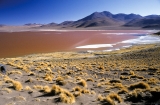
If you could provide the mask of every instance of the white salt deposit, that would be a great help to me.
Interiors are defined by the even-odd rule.
[[[113,45],[111,44],[95,44],[91,45],[87,45],[75,47],[78,48],[98,48],[109,47],[113,47]]]
[[[140,36],[139,38],[135,39],[126,40],[121,42],[121,43],[125,43],[136,44],[149,44],[156,43],[160,42],[160,37],[148,35],[144,36]]]

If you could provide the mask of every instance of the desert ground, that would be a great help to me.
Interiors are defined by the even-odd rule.
[[[0,63],[6,66],[7,70],[6,75],[0,74],[0,99],[1,105],[63,105],[67,104],[76,105],[160,105],[160,99],[159,97],[160,93],[160,43],[155,44],[139,45],[128,48],[122,49],[118,51],[106,52],[97,51],[95,52],[59,52],[51,53],[35,54],[12,58],[1,58]]]

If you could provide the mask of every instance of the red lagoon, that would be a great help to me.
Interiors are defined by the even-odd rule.
[[[119,47],[123,45],[119,44],[120,45],[114,43],[125,41],[123,40],[133,39],[138,37],[137,34],[145,34],[149,31],[139,30],[107,30],[105,31],[36,31],[32,32],[28,31],[24,32],[0,32],[0,58],[7,57],[13,57],[37,53],[44,53],[62,51],[75,51],[94,50],[106,50],[110,48],[111,48],[111,46],[100,46],[101,44],[115,44],[113,47]],[[91,48],[87,47],[88,48],[78,46],[85,46],[88,45],[100,45],[98,46],[100,47],[94,47],[92,46]]]

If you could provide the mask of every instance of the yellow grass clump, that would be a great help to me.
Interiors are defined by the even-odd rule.
[[[65,103],[70,104],[76,103],[75,102],[75,96],[71,93],[69,91],[65,90],[64,92],[60,94],[60,100]]]
[[[52,81],[53,79],[53,75],[51,74],[46,74],[44,78],[46,81]]]
[[[115,93],[111,93],[104,99],[111,105],[115,105],[114,100],[118,101],[119,103],[122,102],[122,98],[117,94]]]
[[[33,88],[39,90],[43,90],[43,86],[41,85],[34,85]]]
[[[20,91],[21,91],[23,87],[21,83],[22,82],[16,81],[12,81],[13,87],[15,90]]]
[[[103,102],[107,102],[108,104],[106,105],[115,105],[114,99],[115,100],[119,102],[119,103],[122,102],[122,99],[118,94],[114,93],[110,93],[108,96],[104,97],[100,94],[98,95],[98,99],[96,100]]]
[[[104,97],[100,94],[98,95],[98,99],[96,100],[100,101],[104,101]]]
[[[133,90],[138,88],[141,89],[150,89],[150,87],[147,83],[143,82],[139,82],[137,83],[131,84],[129,87],[129,89]]]
[[[6,83],[12,83],[13,80],[6,75],[5,75],[3,79]]]
[[[28,86],[27,86],[23,89],[27,91],[32,91],[32,89]]]
[[[56,80],[56,83],[60,85],[65,85],[67,83],[63,77],[59,76]]]
[[[82,95],[80,91],[75,91],[73,95],[76,97],[81,96]]]
[[[53,85],[50,92],[51,93],[54,95],[59,94],[63,92],[63,89],[57,85]]]
[[[48,86],[44,86],[43,89],[45,93],[50,93],[51,92],[51,88]]]
[[[82,91],[81,87],[77,86],[73,88],[73,91],[80,91],[81,92]]]
[[[18,74],[22,75],[22,72],[13,70],[13,71],[6,72],[9,74],[7,75],[14,74]]]
[[[87,78],[86,82],[87,81],[89,81],[93,82],[95,81],[91,78]]]
[[[128,93],[128,89],[127,88],[123,88],[117,92],[119,93],[117,94],[121,94]]]
[[[5,88],[1,90],[7,91],[7,93],[11,93],[12,91],[12,90],[8,88]]]
[[[148,84],[155,84],[153,85],[158,84],[156,83],[160,80],[156,80],[158,79],[151,77],[153,78],[149,78],[148,80]]]
[[[83,79],[82,79],[77,83],[80,85],[84,87],[87,87],[87,82]]]

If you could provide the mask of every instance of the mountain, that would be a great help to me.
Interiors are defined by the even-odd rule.
[[[53,22],[45,25],[39,26],[42,27],[53,27],[58,25],[59,24]]]
[[[42,24],[32,23],[26,23],[28,24],[24,24],[24,26],[42,26]]]
[[[125,26],[129,27],[127,26],[132,27],[136,27],[149,28],[157,28],[155,27],[160,28],[160,17],[155,16],[157,17],[147,16],[141,19],[134,19],[131,21],[125,24],[124,26]]]
[[[60,26],[66,26],[70,25],[75,21],[65,21],[59,24],[57,25]]]
[[[134,13],[128,14],[120,13],[116,14],[112,14],[112,13],[108,11],[105,11],[101,12],[95,12],[83,18],[76,21],[65,21],[59,24],[54,23],[50,23],[45,25],[40,26],[43,27],[48,27],[53,28],[51,27],[66,28],[81,28],[98,27],[104,26],[107,27],[117,27],[119,30],[119,27],[123,27],[124,29],[128,27],[132,27],[147,28],[152,28],[159,27],[160,29],[160,15],[154,15],[142,16],[138,14],[132,14]]]
[[[72,26],[75,27],[79,28],[80,27],[90,27],[105,26],[109,26],[122,25],[127,22],[133,19],[137,19],[142,18],[142,16],[135,14],[113,14],[107,11],[102,11],[104,12],[95,12],[90,15],[75,22],[74,22]]]
[[[0,27],[2,27],[6,25],[0,24]]]
[[[156,18],[160,18],[160,15],[147,15],[149,16],[145,16],[145,18],[152,19]]]
[[[72,25],[72,27],[78,27],[76,28],[83,27],[89,27],[102,26],[117,25],[119,25],[121,22],[112,18],[112,14],[108,12],[109,13],[103,12],[95,12],[90,15],[83,18],[79,20],[74,22]],[[106,16],[107,15],[109,16]]]
[[[119,13],[121,14],[117,14],[113,15],[113,18],[118,20],[127,22],[132,20],[135,19],[139,19],[144,18],[142,16],[135,14],[131,13],[133,14],[127,14]]]

